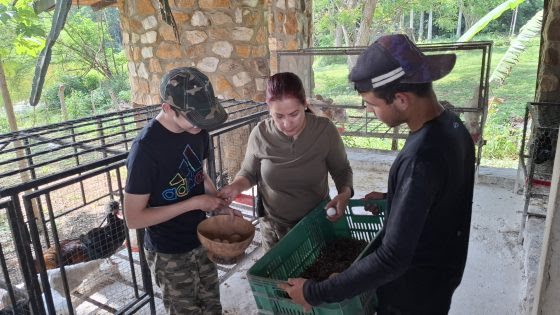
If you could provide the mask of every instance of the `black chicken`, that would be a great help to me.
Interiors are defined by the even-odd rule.
[[[85,234],[80,235],[78,239],[64,240],[60,242],[62,261],[63,265],[69,265],[109,257],[116,252],[117,249],[122,246],[125,239],[125,231],[126,227],[123,219],[118,217],[119,205],[118,201],[110,201],[106,206],[107,215],[105,225],[91,230]],[[43,256],[47,269],[53,269],[60,266],[55,248],[53,245],[43,253]]]
[[[545,130],[540,132],[539,132],[532,145],[535,146],[534,151],[534,155],[533,157],[535,164],[541,164],[549,160],[553,160],[555,156],[556,143],[558,136],[558,130]]]

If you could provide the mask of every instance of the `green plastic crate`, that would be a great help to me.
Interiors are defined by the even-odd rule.
[[[372,252],[377,243],[374,240],[383,226],[383,221],[386,205],[385,200],[373,201],[367,203],[375,203],[381,210],[380,215],[363,214],[355,214],[353,209],[364,206],[363,200],[349,200],[348,207],[343,218],[334,223],[327,220],[324,208],[326,201],[324,201],[298,223],[284,238],[249,269],[247,275],[260,314],[289,314],[293,315],[304,314],[302,307],[292,302],[285,292],[277,287],[278,283],[285,282],[289,278],[295,278],[302,274],[307,267],[313,263],[326,243],[339,238],[349,238],[365,240],[369,243],[356,260]],[[311,314],[323,315],[344,314],[342,315],[374,314],[377,302],[374,289],[338,303],[331,303],[313,307]]]

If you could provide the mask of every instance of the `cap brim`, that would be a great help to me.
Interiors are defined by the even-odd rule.
[[[402,78],[400,82],[405,83],[426,83],[435,81],[440,79],[444,77],[451,72],[456,62],[456,54],[440,54],[438,55],[425,55],[425,61],[424,65],[421,69],[411,76],[406,76]]]
[[[188,119],[196,126],[202,129],[214,129],[218,127],[224,123],[227,119],[228,115],[223,106],[219,103],[218,99],[215,99],[215,105],[217,110],[212,113],[212,117],[204,117],[195,110],[188,112],[187,115]]]

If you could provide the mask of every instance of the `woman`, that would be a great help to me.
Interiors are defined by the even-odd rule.
[[[266,99],[271,117],[259,123],[251,132],[244,161],[238,174],[231,184],[222,188],[218,196],[231,200],[240,193],[256,184],[261,195],[265,213],[261,220],[261,232],[263,236],[263,246],[267,251],[275,244],[301,219],[320,202],[329,196],[328,173],[330,173],[339,193],[325,207],[336,207],[336,215],[327,218],[332,221],[338,220],[342,215],[349,199],[353,194],[352,183],[352,171],[348,161],[342,140],[334,124],[327,118],[314,115],[308,108],[302,83],[295,74],[287,72],[273,75],[267,82]]]

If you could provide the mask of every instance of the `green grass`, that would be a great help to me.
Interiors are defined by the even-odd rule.
[[[534,40],[531,45],[521,56],[518,64],[513,68],[512,72],[501,87],[490,87],[490,97],[500,99],[501,104],[492,104],[489,109],[484,131],[484,137],[487,141],[482,152],[482,165],[498,167],[517,167],[518,146],[520,142],[522,123],[526,103],[534,99],[539,49],[539,40]],[[444,78],[434,83],[434,87],[439,99],[448,101],[455,106],[468,106],[475,101],[481,69],[481,51],[457,52],[457,62],[452,72]],[[315,76],[315,86],[314,93],[331,98],[338,104],[356,105],[361,104],[361,100],[348,81],[348,68],[346,64],[333,64],[322,66],[314,66]],[[384,149],[390,149],[391,141],[387,140],[350,137],[344,137],[346,145],[353,147]],[[493,47],[491,63],[491,72],[495,67],[506,51],[508,47]]]

